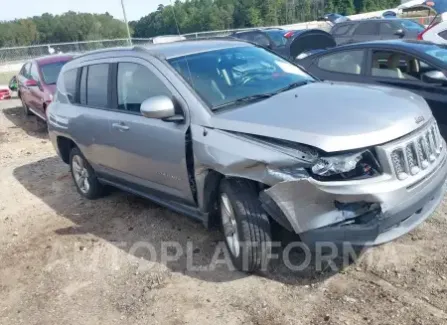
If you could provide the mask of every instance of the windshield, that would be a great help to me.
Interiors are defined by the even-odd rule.
[[[213,109],[238,100],[252,96],[277,92],[291,85],[313,81],[312,77],[296,66],[276,55],[261,48],[249,46],[251,47],[237,47],[180,57],[169,60],[170,64],[174,67],[208,105]]]
[[[445,63],[447,63],[447,48],[434,45],[432,46],[427,46],[423,49],[425,53]]]
[[[414,30],[420,32],[421,32],[425,29],[424,26],[421,25],[411,20],[401,20],[400,22],[401,26],[409,30]]]
[[[265,31],[270,37],[273,41],[276,47],[283,46],[287,43],[287,39],[283,36],[286,32],[282,30],[268,30],[266,31]]]
[[[41,68],[42,76],[44,83],[49,85],[54,84],[56,84],[57,80],[58,77],[62,67],[68,61],[63,61],[59,62],[56,62],[48,64],[42,65]]]

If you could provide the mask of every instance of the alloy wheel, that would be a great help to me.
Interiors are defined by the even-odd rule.
[[[87,194],[90,191],[89,173],[84,163],[84,159],[78,155],[74,155],[73,158],[72,163],[73,175],[76,183],[79,189],[83,194]]]

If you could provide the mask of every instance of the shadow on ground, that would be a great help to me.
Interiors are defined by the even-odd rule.
[[[23,112],[23,108],[20,106],[5,109],[3,109],[2,112],[7,119],[13,123],[15,128],[20,128],[24,130],[28,135],[41,139],[47,139],[48,137],[47,126],[45,122],[38,118],[34,115],[25,116]]]
[[[217,266],[214,270],[202,271],[191,271],[190,266],[209,266],[215,253],[220,250],[222,259],[223,238],[218,231],[207,231],[201,224],[139,197],[113,189],[108,196],[94,201],[85,200],[77,193],[72,181],[68,166],[62,163],[58,157],[51,157],[14,169],[14,176],[28,191],[42,200],[58,214],[73,221],[76,226],[56,230],[57,234],[63,236],[92,234],[105,240],[138,257],[154,261],[154,258],[144,244],[149,243],[156,250],[157,262],[161,255],[161,242],[178,242],[184,253],[178,261],[166,263],[173,272],[178,272],[207,281],[219,282],[235,280],[246,276],[246,274],[229,270],[225,265]],[[309,264],[309,266],[301,270],[293,269],[287,266],[283,259],[277,259],[271,262],[267,271],[261,272],[261,276],[287,284],[306,285],[322,281],[343,269],[344,260],[339,256],[330,262],[323,260],[316,254],[304,254],[300,249],[294,249],[288,254],[290,263],[295,266]],[[291,234],[287,234],[285,244],[299,240]],[[190,247],[190,261],[186,258],[188,247]],[[285,252],[281,249],[277,251],[281,255]],[[338,269],[333,270],[331,265]]]

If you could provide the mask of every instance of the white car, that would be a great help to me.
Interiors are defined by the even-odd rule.
[[[428,41],[439,44],[447,44],[447,13],[443,13],[443,14],[436,16],[434,21],[421,33],[418,35],[418,39]]]
[[[186,40],[186,37],[179,35],[164,35],[166,36],[162,36],[154,37],[152,40],[153,44],[158,44],[174,42],[179,41]]]

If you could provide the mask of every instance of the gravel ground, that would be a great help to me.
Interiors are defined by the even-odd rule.
[[[19,100],[0,101],[0,324],[96,324],[273,324],[428,324],[447,324],[447,226],[445,202],[428,221],[411,233],[392,243],[368,250],[353,264],[332,272],[331,264],[324,262],[321,269],[311,266],[301,271],[290,271],[282,262],[274,262],[267,271],[254,275],[231,271],[224,265],[218,265],[206,271],[195,270],[188,266],[208,265],[217,251],[223,247],[219,232],[205,230],[201,224],[134,196],[116,190],[103,199],[88,201],[80,197],[72,183],[68,167],[59,160],[48,139],[45,125],[33,118],[22,116]],[[159,257],[163,250],[162,241],[177,241],[187,253],[175,262],[162,263]],[[298,262],[302,254],[297,253],[291,256]],[[155,251],[148,250],[144,243],[150,243]]]

